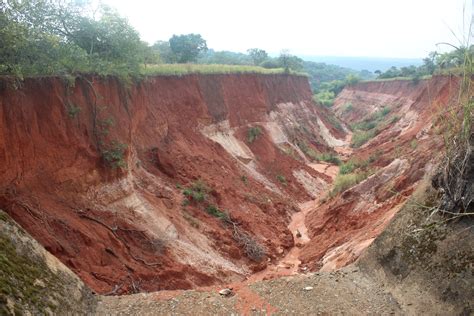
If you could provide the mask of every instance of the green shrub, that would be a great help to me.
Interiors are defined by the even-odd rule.
[[[412,149],[416,149],[418,145],[418,143],[416,139],[414,139],[410,142],[410,146]]]
[[[108,149],[102,150],[102,157],[107,164],[113,169],[119,168],[123,169],[127,169],[127,164],[124,158],[125,150],[127,149],[127,145],[119,142],[117,141],[113,141]]]
[[[317,160],[317,154],[304,140],[302,141],[298,140],[296,143],[296,144],[301,151],[306,155],[313,160]],[[291,154],[293,157],[294,158],[298,157],[292,151],[292,154]],[[290,150],[292,150],[291,147]]]
[[[248,184],[248,177],[244,175],[243,174],[240,178],[242,182],[246,185]]]
[[[388,115],[391,111],[391,109],[390,108],[385,106],[386,107],[384,107],[375,113],[374,117],[375,119],[384,117]]]
[[[286,176],[281,175],[277,175],[276,177],[279,182],[284,185],[287,185],[287,181],[285,177]]]
[[[346,103],[345,105],[344,103],[343,109],[343,113],[347,113],[353,110],[353,106],[352,103]]]
[[[338,165],[341,163],[341,162],[338,156],[333,153],[321,153],[316,156],[316,160],[321,161],[332,163]]]
[[[341,131],[343,131],[342,125],[341,124],[334,115],[325,115],[325,119],[335,128]]]
[[[203,202],[207,199],[207,195],[210,191],[210,190],[207,186],[202,180],[199,180],[193,183],[192,183],[190,187],[184,189],[183,191],[183,195],[185,195],[188,200],[191,199],[192,201],[199,202]]]
[[[354,171],[358,166],[354,161],[350,160],[349,161],[340,165],[339,173],[342,174],[348,174]]]
[[[359,131],[354,132],[352,136],[352,140],[351,147],[356,148],[360,147],[371,139],[376,135],[376,132],[373,130],[365,131],[361,131],[357,130]]]
[[[333,197],[340,193],[361,182],[366,179],[369,175],[371,173],[367,173],[362,173],[339,174],[338,174],[334,182],[333,187],[329,194],[329,197]]]
[[[81,110],[82,109],[74,104],[69,104],[68,109],[68,116],[71,118],[75,118],[80,112]]]
[[[345,174],[349,174],[358,169],[364,168],[368,167],[370,163],[374,162],[380,155],[380,153],[377,157],[374,153],[374,155],[372,155],[366,160],[355,159],[351,159],[340,166],[339,173],[340,174],[344,175]]]
[[[375,153],[374,153],[369,156],[367,162],[367,166],[370,163],[372,163],[379,159],[383,153],[384,152],[380,149],[377,149]]]
[[[208,205],[205,210],[209,215],[213,216],[222,220],[228,220],[229,218],[228,214],[220,210],[217,206],[213,205]]]
[[[400,120],[400,117],[398,116],[394,116],[391,120],[390,122],[393,124],[394,124]]]
[[[335,98],[335,96],[334,92],[330,91],[322,91],[314,95],[313,96],[313,100],[317,103],[319,103],[327,107],[329,107],[333,106]]]
[[[298,160],[299,158],[295,151],[292,147],[280,147],[281,152],[293,158],[294,159]]]
[[[252,143],[260,136],[262,132],[261,128],[257,126],[258,127],[252,127],[248,129],[247,134],[247,139],[248,143]]]
[[[364,121],[357,123],[352,124],[352,126],[351,126],[353,130],[360,130],[367,131],[372,129],[376,127],[377,125],[377,123],[373,121],[369,120],[364,120]]]

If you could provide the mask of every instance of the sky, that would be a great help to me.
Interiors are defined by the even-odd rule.
[[[165,1],[139,0],[101,0],[105,3],[117,9],[120,14],[127,17],[131,25],[139,31],[143,40],[152,43],[158,40],[167,40],[174,34],[198,33],[207,41],[208,47],[217,50],[225,50],[243,52],[250,48],[260,48],[277,55],[283,48],[296,55],[333,56],[352,56],[418,58],[426,57],[432,50],[445,51],[450,49],[435,44],[442,42],[459,43],[453,32],[462,40],[467,34],[472,16],[472,8],[474,0],[290,0],[283,1],[279,0],[213,0],[169,0]],[[463,32],[463,6],[465,24]],[[470,43],[474,42],[471,35]]]

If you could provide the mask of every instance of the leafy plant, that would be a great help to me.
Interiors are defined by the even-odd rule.
[[[350,188],[366,179],[370,174],[369,172],[361,172],[361,173],[339,174],[337,176],[334,182],[333,187],[329,194],[329,197],[333,197],[342,192]]]
[[[392,123],[390,124],[394,124],[400,120],[400,117],[399,116],[396,116],[392,117],[392,118],[390,122]]]
[[[331,91],[327,91],[325,90],[313,95],[313,100],[317,103],[319,103],[327,107],[329,107],[333,106],[335,98],[335,93]]]
[[[279,175],[276,176],[277,179],[281,184],[286,185],[287,185],[287,181],[285,177],[285,176],[279,174]]]
[[[341,162],[338,156],[333,153],[321,153],[316,156],[316,160],[321,161],[332,163],[338,165],[341,163]]]
[[[74,104],[69,104],[68,109],[68,116],[71,118],[75,118],[80,112],[81,110],[82,109]]]
[[[376,135],[376,132],[374,130],[370,130],[368,131],[358,131],[354,132],[352,136],[351,147],[356,148],[360,147],[371,139]]]
[[[343,108],[343,112],[346,113],[351,112],[353,110],[353,106],[352,103],[347,103],[345,104],[344,104]]]
[[[248,143],[252,143],[260,136],[262,132],[261,128],[257,126],[258,127],[250,127],[247,132],[247,139]]]
[[[127,145],[119,142],[117,141],[113,141],[109,147],[109,148],[102,151],[102,157],[107,164],[114,169],[118,168],[122,169],[126,169],[127,168],[127,164],[124,158],[125,150],[127,149]]]
[[[101,5],[95,9],[85,1],[5,1],[2,6],[1,31],[2,44],[0,48],[0,74],[5,74],[17,76],[21,78],[37,75],[65,75],[79,73],[91,72],[101,75],[115,75],[121,78],[132,77],[138,75],[140,63],[144,62],[144,52],[150,48],[140,40],[138,32],[129,25],[128,21],[106,6]],[[85,14],[90,11],[95,11],[98,18]]]
[[[217,206],[213,205],[208,205],[206,208],[206,212],[210,215],[225,221],[229,219],[229,218],[228,214],[219,209]]]
[[[358,166],[353,160],[349,160],[348,162],[344,163],[340,166],[339,173],[342,174],[348,174],[354,171]]]
[[[102,120],[98,120],[98,127],[102,135],[108,135],[110,131],[110,128],[114,126],[115,122],[113,118],[112,117],[108,117],[108,118]]]
[[[313,160],[316,160],[317,154],[312,148],[310,148],[306,141],[302,140],[303,141],[299,140],[296,143],[298,147],[302,152]],[[294,154],[292,148],[289,148],[286,152],[287,152],[293,156],[294,156]]]
[[[177,63],[184,63],[191,62],[196,60],[200,52],[208,50],[206,41],[202,38],[200,34],[187,34],[185,35],[174,35],[170,38],[169,42],[170,48],[173,53],[176,57]]]
[[[207,195],[210,191],[210,190],[207,186],[202,180],[199,180],[193,183],[192,183],[190,187],[184,189],[183,192],[187,199],[192,201],[199,202],[203,202],[207,199]]]

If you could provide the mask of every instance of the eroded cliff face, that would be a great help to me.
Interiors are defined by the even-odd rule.
[[[298,210],[297,204],[318,197],[330,184],[332,178],[306,165],[310,156],[344,144],[345,132],[332,126],[328,120],[329,113],[313,104],[307,78],[283,75],[190,75],[181,77],[154,77],[126,88],[114,79],[83,78],[71,83],[57,78],[27,79],[19,89],[10,88],[7,79],[2,79],[0,105],[0,206],[49,251],[69,267],[96,292],[115,294],[166,289],[182,289],[240,280],[281,256],[293,245],[293,237],[287,227],[291,214]],[[247,247],[249,241],[266,252],[263,258],[253,258]],[[202,189],[202,199],[189,195],[197,186]],[[228,214],[229,221],[223,220],[223,214]],[[182,194],[188,187],[188,197]]]
[[[365,82],[345,88],[337,97],[334,108],[336,114],[348,124],[367,123],[376,122],[375,135],[359,148],[354,148],[350,158],[356,165],[355,172],[364,172],[370,174],[365,180],[319,205],[305,218],[311,240],[302,251],[301,259],[303,263],[314,269],[331,270],[342,267],[354,261],[386,227],[392,218],[405,203],[424,176],[431,174],[444,148],[440,121],[447,118],[448,106],[455,103],[459,89],[459,77],[434,77],[429,80],[423,80],[417,83],[410,81]]]

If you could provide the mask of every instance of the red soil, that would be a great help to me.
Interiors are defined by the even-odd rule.
[[[443,77],[436,77],[430,80],[425,80],[415,85],[410,81],[397,81],[361,83],[344,89],[335,101],[335,111],[347,122],[352,123],[361,121],[372,113],[384,106],[392,108],[387,120],[398,117],[398,121],[387,124],[377,136],[352,154],[353,159],[366,160],[370,157],[376,157],[370,166],[379,170],[374,176],[328,201],[308,214],[306,221],[311,240],[303,249],[300,259],[314,269],[332,269],[344,266],[355,260],[359,255],[383,230],[394,215],[411,194],[419,180],[426,174],[431,172],[432,166],[443,146],[442,138],[437,133],[437,118],[457,96],[459,80],[455,78]],[[397,168],[392,175],[388,166],[396,159],[405,162],[404,167]],[[349,102],[354,108],[350,111],[343,111]]]
[[[77,79],[73,88],[58,78],[27,79],[19,90],[8,87],[8,79],[0,79],[0,207],[6,211],[37,240],[75,272],[96,292],[118,294],[145,291],[183,289],[242,281],[253,272],[265,269],[269,261],[273,266],[287,255],[297,240],[288,228],[293,214],[301,209],[296,205],[322,196],[334,176],[334,168],[310,168],[308,155],[304,156],[298,147],[318,151],[335,150],[325,142],[317,122],[319,118],[335,138],[344,139],[348,135],[330,124],[329,113],[312,102],[309,84],[305,77],[282,75],[190,75],[181,77],[154,77],[126,88],[114,79]],[[425,127],[455,94],[457,79],[437,78],[410,87],[411,82],[363,83],[345,89],[336,101],[337,112],[344,120],[360,120],[384,104],[393,108],[390,116],[401,116],[397,123],[387,125],[378,136],[352,154],[364,160],[376,153],[379,157],[372,165],[381,168],[388,167],[396,157],[407,162],[391,165],[395,173],[389,177],[379,174],[318,207],[311,207],[305,221],[299,214],[291,227],[306,227],[310,239],[293,259],[311,267],[340,267],[356,259],[359,254],[382,230],[426,172],[433,153],[443,145],[433,130]],[[205,207],[211,204],[228,213],[234,222],[266,250],[266,259],[257,263],[249,259],[242,246],[235,241],[231,227],[206,212]],[[124,170],[109,168],[101,156],[101,150],[108,149],[114,140],[127,145],[124,158],[128,167]],[[210,189],[205,203],[193,202],[184,207],[182,188],[202,179]],[[214,126],[223,142],[213,142],[202,130]],[[259,125],[263,132],[250,144],[247,139],[248,129]],[[351,101],[355,112],[348,117],[343,110],[344,103]],[[231,152],[246,147],[249,158]],[[346,147],[334,148],[348,155],[353,153]],[[307,179],[320,196],[308,191]],[[417,140],[416,148],[410,145],[415,136]]]
[[[229,213],[234,221],[266,248],[268,257],[274,258],[293,245],[292,233],[287,229],[291,214],[296,210],[296,202],[309,199],[309,195],[291,174],[294,168],[304,169],[315,178],[322,175],[283,153],[264,135],[251,146],[256,158],[257,169],[292,198],[282,197],[251,177],[244,183],[242,166],[223,147],[204,136],[200,131],[203,126],[228,120],[231,128],[241,128],[240,138],[245,140],[246,124],[269,121],[268,114],[282,103],[293,103],[298,108],[307,107],[300,102],[311,103],[311,92],[306,78],[286,75],[191,75],[180,77],[154,77],[127,88],[114,79],[77,79],[73,88],[58,78],[27,79],[19,90],[8,87],[8,79],[2,79],[0,95],[0,206],[52,253],[73,270],[96,292],[114,294],[167,289],[184,289],[243,279],[250,271],[265,268],[265,261],[257,264],[248,259],[240,246],[232,237],[231,229],[204,211],[204,207],[199,205],[182,206],[183,196],[177,184],[185,186],[201,178],[211,189],[208,201]],[[128,166],[126,170],[112,169],[104,163],[99,150],[116,140],[127,145],[124,158]],[[283,186],[274,178],[281,173],[289,183]],[[308,122],[319,111],[313,106],[309,111]],[[81,108],[76,114],[70,109]]]

